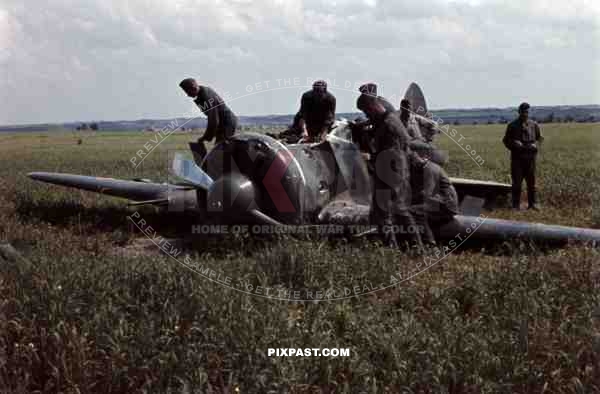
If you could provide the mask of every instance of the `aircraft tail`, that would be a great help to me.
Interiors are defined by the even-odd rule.
[[[412,107],[412,111],[418,115],[425,116],[428,112],[426,101],[423,93],[421,89],[417,83],[412,82],[409,86],[405,93],[404,98],[409,100]]]

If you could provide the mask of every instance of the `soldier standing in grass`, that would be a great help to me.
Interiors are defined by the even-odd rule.
[[[411,243],[421,252],[423,247],[419,233],[413,230],[417,228],[414,218],[409,210],[411,202],[410,172],[408,158],[409,150],[408,145],[409,137],[396,111],[387,110],[376,95],[362,93],[357,102],[357,108],[364,112],[374,128],[374,155],[371,159],[375,168],[373,193],[371,207],[371,217],[379,229],[379,233],[384,235],[384,240],[390,247],[398,247],[396,236],[392,225],[399,225]]]
[[[535,122],[529,119],[529,113],[530,105],[524,102],[518,107],[519,117],[512,122],[508,124],[503,142],[506,147],[511,153],[512,200],[512,205],[513,209],[519,210],[520,206],[521,186],[524,178],[527,185],[528,205],[528,209],[538,210],[536,203],[536,191],[535,182],[536,160],[538,149],[537,143],[543,141],[541,134],[539,125]]]
[[[336,99],[331,93],[327,91],[327,86],[326,82],[322,80],[313,82],[312,89],[304,93],[301,98],[301,107],[294,119],[293,130],[302,130],[302,134],[306,129],[306,139],[302,142],[309,142],[313,143],[322,141],[335,121]]]
[[[236,116],[217,93],[210,87],[199,85],[195,79],[188,78],[181,81],[179,85],[189,97],[194,98],[194,101],[207,117],[207,127],[203,136],[198,139],[198,144],[202,146],[204,141],[210,141],[215,139],[215,143],[220,143],[234,135],[236,130],[238,121]]]

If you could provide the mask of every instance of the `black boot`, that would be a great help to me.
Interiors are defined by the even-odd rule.
[[[535,190],[531,190],[529,191],[528,192],[528,209],[535,210],[539,210],[539,208],[536,203],[536,192]]]
[[[520,191],[517,195],[517,193],[513,191],[512,196],[512,208],[516,210],[519,210],[520,208]]]
[[[396,237],[395,233],[392,230],[391,225],[386,224],[382,226],[378,226],[379,233],[381,236],[381,238],[385,245],[390,248],[394,249],[398,249],[399,247]]]

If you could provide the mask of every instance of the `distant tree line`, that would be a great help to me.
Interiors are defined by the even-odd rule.
[[[80,124],[82,125],[76,127],[76,130],[81,131],[90,130],[97,131],[99,128],[97,123],[90,123],[89,125],[85,123]]]
[[[556,116],[553,112],[542,118],[534,116],[531,117],[532,120],[539,123],[570,123],[574,122],[581,123],[592,123],[599,122],[600,118],[592,115],[585,117],[577,119],[572,115],[567,115],[563,117]],[[496,120],[491,119],[485,120],[486,119],[474,120],[462,120],[456,119],[452,121],[452,125],[470,124],[474,125],[483,124],[506,124],[510,121],[503,117]]]
[[[583,123],[593,123],[599,120],[595,116],[591,115],[584,118],[575,119],[575,117],[571,115],[567,115],[562,118],[557,116],[552,112],[544,118],[538,119],[532,116],[532,119],[540,123],[570,123],[574,122]]]

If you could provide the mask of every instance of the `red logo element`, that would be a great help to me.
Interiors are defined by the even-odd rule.
[[[293,159],[291,152],[286,149],[280,149],[277,153],[263,180],[263,184],[265,188],[279,213],[292,212],[296,212],[294,206],[282,184],[281,181],[289,165]]]

